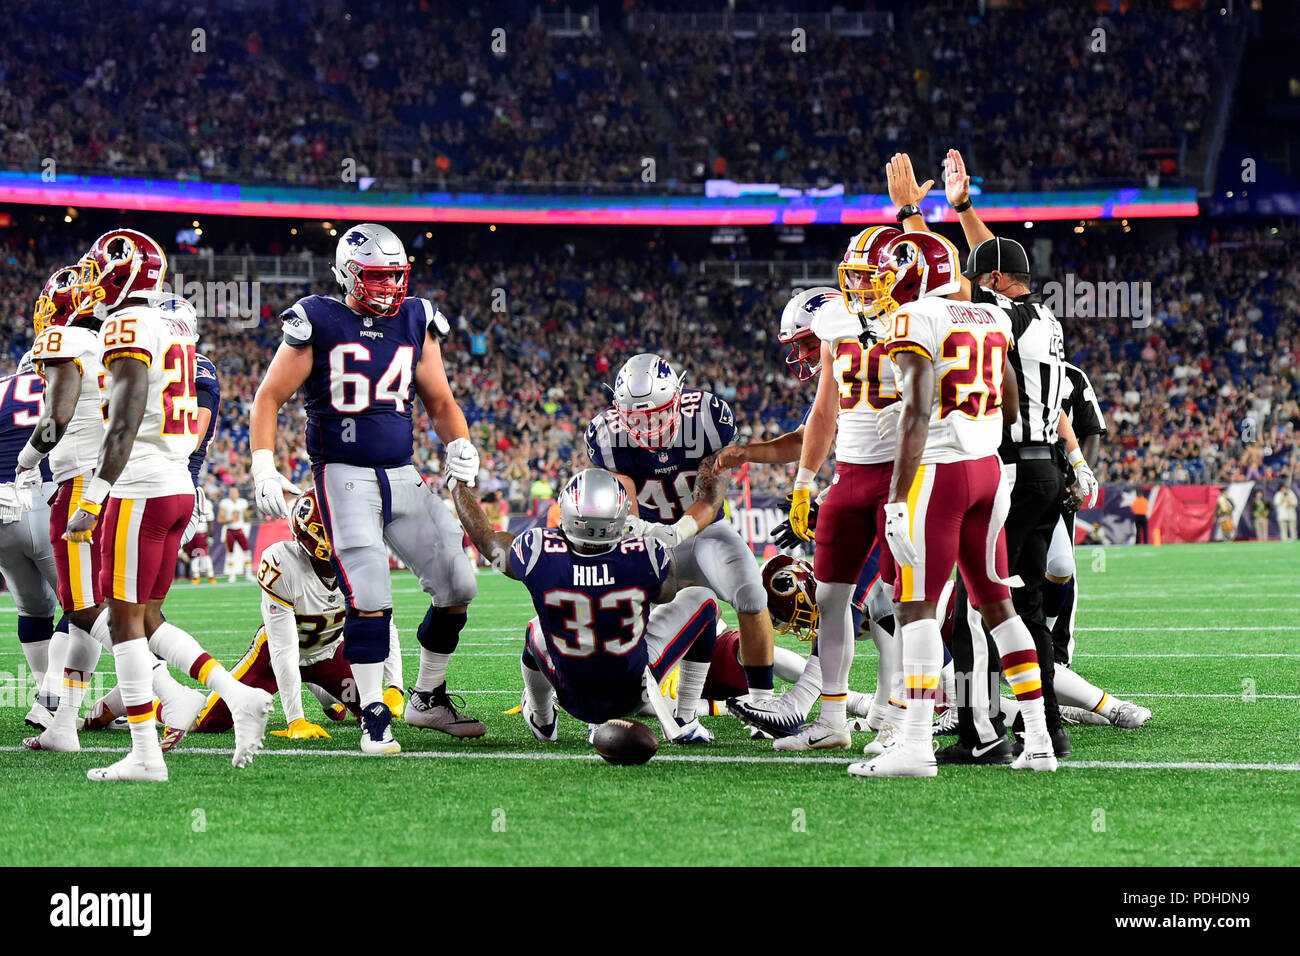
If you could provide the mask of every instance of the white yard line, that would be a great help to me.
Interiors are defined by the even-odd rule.
[[[1059,766],[1069,769],[1260,771],[1300,772],[1300,764],[1177,761],[1173,762],[1141,761],[1078,761],[1064,760]],[[388,759],[446,759],[595,761],[600,759],[596,753],[499,752],[480,750],[458,751],[405,751]],[[660,762],[735,764],[817,764],[842,765],[858,761],[861,757],[783,757],[752,755],[666,754],[658,754],[653,760]],[[261,750],[256,759],[283,757],[348,758],[371,758],[357,750],[315,750],[296,748]],[[229,748],[189,747],[182,745],[167,757],[190,755],[230,757]],[[91,747],[82,749],[82,753],[124,753],[126,748]],[[24,748],[15,746],[0,746],[0,752],[22,752]]]

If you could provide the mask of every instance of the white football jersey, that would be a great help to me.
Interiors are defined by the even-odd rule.
[[[1003,378],[1007,354],[1013,346],[1011,320],[1002,308],[932,296],[899,308],[892,317],[886,345],[891,359],[903,351],[916,352],[934,364],[935,387],[927,442],[920,462],[935,463],[980,459],[997,453],[1002,437]]]
[[[198,404],[196,383],[197,329],[183,319],[183,314],[142,305],[126,307],[111,314],[101,328],[104,366],[111,375],[114,361],[127,357],[145,362],[148,367],[148,397],[130,459],[113,487],[112,496],[120,498],[144,498],[193,493],[193,484],[187,463],[198,442]]]
[[[893,462],[896,440],[894,434],[883,440],[878,434],[877,419],[880,411],[899,400],[893,370],[885,347],[883,326],[877,329],[878,342],[868,347],[859,342],[862,326],[859,318],[848,309],[841,297],[827,302],[813,314],[812,329],[819,339],[829,345],[833,360],[832,370],[839,387],[838,430],[835,445],[835,460],[858,464],[876,464]]]
[[[219,513],[221,524],[233,530],[249,530],[249,525],[247,518],[249,507],[248,501],[240,496],[223,498],[219,505]]]
[[[35,340],[32,350],[32,360],[38,371],[45,377],[44,362],[72,361],[81,374],[81,386],[74,412],[61,439],[48,456],[53,481],[60,482],[88,473],[97,466],[104,437],[107,418],[107,381],[101,362],[101,339],[95,331],[79,326],[48,326]]]
[[[346,607],[343,593],[339,588],[329,589],[316,573],[311,561],[294,540],[284,540],[271,545],[263,553],[258,574],[258,582],[267,600],[262,601],[264,619],[279,614],[294,614],[299,640],[300,666],[307,666],[330,657],[343,635]],[[263,623],[271,627],[269,619]]]

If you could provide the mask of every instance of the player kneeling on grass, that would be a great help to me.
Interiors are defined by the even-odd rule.
[[[666,738],[677,743],[711,743],[713,734],[699,723],[697,709],[714,648],[717,606],[713,592],[703,587],[678,588],[669,551],[660,540],[627,533],[629,502],[625,488],[611,472],[594,467],[575,474],[560,493],[561,528],[532,529],[515,538],[505,532],[495,532],[469,488],[454,482],[453,497],[464,528],[475,546],[508,576],[526,584],[538,615],[526,627],[522,667],[525,688],[520,708],[530,730],[539,741],[555,741],[558,736],[558,708],[593,726],[640,710],[643,687],[652,695]],[[718,514],[729,478],[711,471],[700,473],[690,514],[704,527]],[[674,716],[660,695],[659,684],[680,661],[678,710]]]
[[[341,703],[358,719],[361,715],[352,667],[342,654],[343,624],[346,617],[344,598],[331,563],[332,549],[325,534],[316,491],[312,488],[295,502],[290,517],[294,540],[274,543],[263,552],[257,579],[262,592],[261,611],[263,623],[246,655],[231,670],[241,683],[273,693],[278,691],[288,727],[284,730],[272,731],[272,735],[297,739],[329,738],[325,729],[305,719],[302,700],[302,683],[313,684]],[[213,693],[195,720],[188,727],[167,727],[161,747],[167,753],[189,732],[218,733],[232,729],[231,713],[219,694]],[[400,748],[396,741],[373,741],[363,735],[362,750],[374,754],[397,753]],[[390,657],[400,653],[395,625],[390,621]]]

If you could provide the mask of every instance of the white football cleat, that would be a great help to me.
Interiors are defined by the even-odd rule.
[[[858,777],[937,777],[937,763],[932,748],[923,743],[900,740],[872,760],[851,764],[848,768],[848,774]]]
[[[267,692],[249,686],[247,695],[238,704],[226,701],[231,713],[235,737],[235,748],[232,757],[232,765],[238,769],[246,768],[263,745],[267,724],[273,705],[271,696]]]
[[[1011,765],[1012,769],[1021,770],[1025,769],[1044,772],[1055,772],[1058,768],[1058,763],[1050,736],[1044,736],[1040,738],[1025,738],[1023,750]]]
[[[779,751],[800,751],[830,749],[847,749],[852,745],[851,737],[846,727],[836,727],[825,721],[820,717],[807,724],[796,734],[774,740],[773,749]]]
[[[958,710],[954,707],[947,707],[942,714],[935,719],[932,730],[934,736],[953,734],[958,732]]]
[[[138,781],[165,782],[169,779],[166,764],[159,757],[156,761],[148,761],[132,752],[109,767],[91,769],[87,771],[87,778],[92,781]]]
[[[1114,726],[1126,729],[1135,729],[1141,727],[1152,718],[1152,710],[1131,702],[1115,699],[1116,708],[1109,722]]]
[[[25,723],[34,729],[45,730],[49,728],[53,722],[53,713],[37,699],[32,705],[24,719]]]
[[[795,702],[793,693],[755,701],[742,698],[729,699],[726,706],[731,714],[750,727],[756,727],[773,737],[785,737],[797,734],[808,718],[807,709],[801,707]]]
[[[23,745],[27,750],[56,752],[75,753],[80,751],[79,739],[75,731],[71,731],[64,733],[57,733],[52,729],[48,728],[37,736],[24,738]]]
[[[160,724],[169,728],[177,728],[187,732],[193,729],[194,724],[207,702],[207,695],[195,689],[181,685],[179,690],[169,694],[167,699],[163,701],[159,709]]]
[[[362,726],[360,745],[362,752],[369,755],[387,755],[396,754],[401,751],[400,743],[395,740],[391,731],[392,718],[391,711],[380,701],[370,705],[362,710],[361,722]]]
[[[880,756],[899,739],[899,728],[894,724],[886,723],[880,730],[876,737],[864,746],[863,753],[870,756]]]
[[[553,691],[548,702],[550,715],[549,720],[542,717],[532,709],[526,692],[521,695],[521,714],[536,740],[543,742],[556,742],[558,738],[558,709],[556,705],[556,698]]]
[[[1074,724],[1086,724],[1106,726],[1110,726],[1111,722],[1098,713],[1080,707],[1068,706],[1060,706],[1059,710],[1063,723]]]
[[[672,743],[688,745],[712,743],[714,739],[713,733],[699,722],[697,717],[688,722],[684,722],[678,717],[677,722],[681,728],[682,734]]]
[[[846,711],[849,716],[860,717],[869,717],[871,708],[875,697],[859,692],[850,691],[846,695]]]

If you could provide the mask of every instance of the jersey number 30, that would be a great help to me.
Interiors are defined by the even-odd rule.
[[[389,365],[374,383],[374,392],[371,396],[371,377],[362,371],[349,371],[347,365],[350,358],[358,362],[368,362],[372,359],[370,349],[359,343],[340,343],[329,352],[329,378],[331,405],[336,412],[355,413],[371,408],[372,402],[391,401],[398,413],[405,413],[413,374],[414,348],[408,345],[398,347]]]

